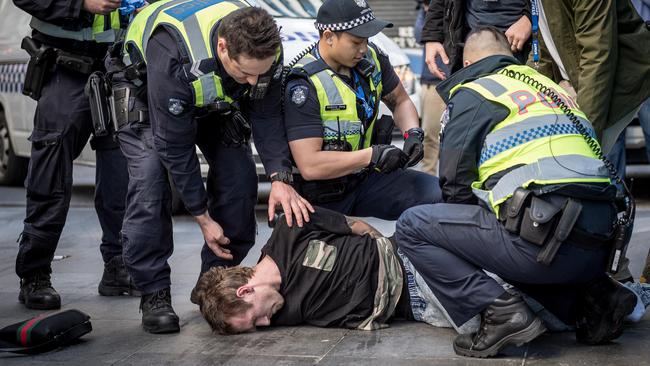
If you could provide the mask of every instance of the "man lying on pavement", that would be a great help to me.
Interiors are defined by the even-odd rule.
[[[317,207],[309,222],[303,227],[288,227],[283,220],[278,220],[278,225],[262,251],[262,259],[253,267],[214,268],[204,274],[197,285],[201,312],[214,331],[223,334],[233,334],[253,331],[260,326],[309,324],[316,326],[372,330],[386,327],[388,321],[394,318],[423,321],[436,326],[451,327],[446,314],[436,305],[437,301],[421,277],[391,241],[365,222]],[[461,333],[475,332],[479,324],[470,322],[455,330]],[[594,326],[598,326],[600,320],[594,319]]]

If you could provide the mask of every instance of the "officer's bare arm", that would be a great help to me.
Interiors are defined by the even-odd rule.
[[[379,238],[384,236],[379,231],[364,221],[360,219],[355,217],[345,216],[347,223],[351,230],[353,234],[358,235],[363,235],[368,234],[374,239]]]
[[[407,93],[402,84],[400,83],[388,94],[381,99],[388,107],[392,111],[395,123],[403,133],[412,128],[419,127],[419,120],[416,108]]]
[[[291,141],[289,143],[292,155],[303,178],[307,180],[318,180],[338,178],[358,171],[363,168],[369,165],[372,154],[372,149],[368,148],[361,150],[348,152],[330,151],[322,151],[323,138],[308,138]]]

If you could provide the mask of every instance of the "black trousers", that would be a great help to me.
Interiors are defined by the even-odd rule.
[[[567,324],[573,323],[573,308],[580,285],[605,275],[605,265],[609,252],[607,248],[590,248],[588,244],[579,246],[567,244],[561,246],[553,262],[548,266],[537,263],[536,258],[541,248],[508,232],[492,213],[479,205],[439,204],[417,206],[404,212],[397,223],[395,238],[399,249],[406,255],[423,278],[456,326],[460,326],[491,304],[504,290],[494,279],[486,274],[484,270],[494,273],[536,300]],[[616,211],[607,202],[583,206],[583,212],[576,225],[587,232],[602,234],[609,231]]]
[[[125,263],[137,287],[145,293],[151,293],[171,285],[169,260],[173,250],[173,237],[171,207],[171,192],[168,174],[154,147],[152,130],[150,124],[134,122],[121,127],[118,133],[119,144],[128,161],[129,179],[126,213],[122,231]],[[216,134],[202,131],[200,126],[198,136],[206,136],[196,142],[210,166],[206,185],[208,197],[208,210],[211,217],[222,226],[224,233],[231,241],[228,247],[234,258],[230,261],[219,258],[204,244],[201,253],[201,274],[214,266],[234,266],[241,262],[255,242],[256,223],[254,210],[257,199],[257,176],[250,146],[230,148],[221,145]]]
[[[39,271],[51,272],[51,262],[66,220],[71,197],[73,160],[77,158],[88,141],[92,131],[91,117],[88,100],[83,91],[87,76],[57,66],[46,82],[36,108],[33,131],[30,137],[32,148],[28,173],[25,184],[27,193],[26,212],[16,263],[16,274],[22,278]],[[119,238],[124,211],[128,174],[126,168],[126,160],[110,137],[101,137],[90,142],[96,150],[96,177],[95,206],[103,233],[100,248],[104,262],[122,253],[122,248]]]

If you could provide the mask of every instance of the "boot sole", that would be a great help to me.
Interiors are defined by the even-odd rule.
[[[144,324],[142,324],[143,329],[147,332],[149,333],[156,334],[160,334],[177,333],[180,331],[180,327],[178,323],[174,324],[168,324],[160,326],[148,326]]]
[[[115,287],[107,286],[100,284],[98,287],[98,291],[99,295],[104,296],[131,296],[138,297],[142,296],[141,291],[135,289],[124,287]]]
[[[54,305],[38,304],[30,303],[25,301],[23,297],[19,295],[19,302],[25,306],[26,308],[38,310],[54,310],[62,308],[60,303]]]
[[[511,345],[521,346],[533,340],[546,331],[546,328],[539,318],[535,318],[533,322],[526,328],[518,332],[505,337],[491,347],[481,351],[458,348],[455,343],[453,347],[456,354],[467,357],[484,358],[495,356],[504,346]]]

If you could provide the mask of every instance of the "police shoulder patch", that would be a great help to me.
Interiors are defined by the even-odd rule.
[[[294,85],[290,90],[291,99],[292,103],[298,106],[302,106],[305,102],[307,99],[308,93],[309,91],[307,87],[303,85]]]
[[[185,110],[187,106],[187,103],[179,99],[175,98],[170,98],[168,102],[168,109],[170,113],[177,116],[178,115],[182,114]]]
[[[444,129],[446,125],[449,121],[450,119],[450,115],[453,109],[453,103],[448,103],[446,108],[443,113],[441,117],[441,135],[444,131]]]

